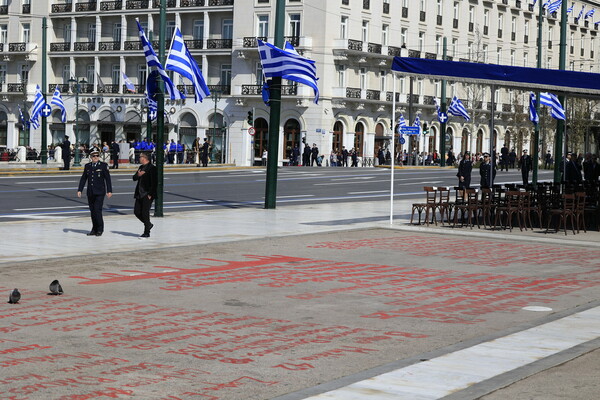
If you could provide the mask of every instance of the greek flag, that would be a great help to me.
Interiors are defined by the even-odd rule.
[[[187,78],[193,83],[195,90],[195,101],[201,101],[211,94],[206,84],[199,67],[195,60],[190,53],[185,43],[179,28],[176,28],[173,37],[170,51],[165,64],[165,69],[173,71]]]
[[[148,115],[147,113],[148,118],[150,121],[154,121],[157,117],[157,102],[149,97],[147,92],[146,97],[148,109]]]
[[[258,40],[258,49],[264,74],[266,78],[280,77],[292,81],[304,84],[314,89],[315,96],[314,101],[318,105],[319,93],[317,82],[315,62],[299,55],[295,50],[291,44],[287,43],[283,50],[278,48],[271,44]]]
[[[35,130],[40,126],[39,122],[38,117],[41,113],[42,108],[46,105],[39,85],[36,85],[36,91],[34,101],[30,115],[31,123]]]
[[[142,45],[144,52],[147,64],[149,68],[156,68],[164,82],[166,92],[172,100],[185,98],[185,96],[177,90],[175,86],[164,69],[146,36],[138,20],[136,18],[136,22],[138,26],[140,41]],[[152,98],[154,93],[149,91]]]
[[[530,93],[529,115],[531,121],[536,125],[539,121],[539,117],[537,113],[536,106],[536,97],[534,93]]]
[[[466,121],[470,121],[470,118],[466,109],[463,103],[455,96],[454,96],[447,111],[449,115],[462,116]]]
[[[554,1],[550,1],[547,5],[547,10],[550,14],[555,12],[559,9],[562,4],[563,0],[556,0]]]
[[[418,127],[419,129],[419,133],[421,129],[421,122],[420,117],[421,116],[417,115],[413,124],[414,127]]]
[[[595,11],[595,9],[592,9],[588,11],[585,15],[584,19],[588,19],[586,18],[591,17],[594,15]]]
[[[581,9],[579,14],[577,18],[578,21],[583,15],[585,7],[585,3],[582,7],[582,9]]]
[[[124,72],[122,73],[125,85],[128,91],[133,92],[131,93],[135,92],[135,87],[134,85],[125,73]]]
[[[61,93],[58,85],[57,85],[53,94],[53,96],[51,100],[51,104],[56,105],[61,111],[61,120],[64,124],[65,123],[67,119],[66,114],[66,110],[65,105],[61,96]]]
[[[540,93],[540,104],[545,105],[551,107],[551,116],[556,119],[565,120],[565,111],[556,95],[551,93]]]
[[[568,7],[566,13],[567,11],[567,15],[568,14],[572,12],[574,7],[574,1],[569,8]]]

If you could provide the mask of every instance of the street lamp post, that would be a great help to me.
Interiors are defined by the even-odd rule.
[[[79,136],[78,117],[78,109],[79,101],[80,85],[88,82],[83,78],[80,80],[71,78],[67,81],[73,85],[74,82],[76,107],[75,112],[75,155],[74,162],[73,166],[80,166],[80,157],[79,142],[80,134]]]
[[[217,104],[220,99],[221,99],[221,95],[220,91],[216,90],[214,90],[211,94],[214,101],[215,106],[214,108],[213,123],[212,142],[212,146],[216,146],[214,142],[217,130]],[[223,143],[221,143],[221,146],[223,146]]]

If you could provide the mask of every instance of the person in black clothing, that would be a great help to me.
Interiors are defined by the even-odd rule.
[[[481,176],[480,187],[483,188],[491,188],[496,174],[495,168],[493,167],[491,162],[489,153],[483,153],[483,159],[480,165],[480,178]]]
[[[113,140],[110,147],[111,151],[111,159],[113,163],[112,169],[118,169],[118,159],[120,148],[118,143],[114,140]]]
[[[316,161],[317,165],[317,166],[321,166],[321,165],[318,158],[319,158],[319,150],[315,142],[313,145],[311,152],[311,166],[313,166]]]
[[[501,149],[501,157],[500,168],[501,172],[505,167],[506,171],[508,171],[509,161],[509,150],[506,145],[505,143],[504,145]]]
[[[380,147],[379,147],[377,155],[379,165],[384,165],[385,163],[385,155],[383,149]]]
[[[550,150],[548,150],[545,156],[544,167],[546,169],[550,168],[552,165],[552,156]]]
[[[528,155],[528,151],[527,150],[523,150],[523,154],[520,160],[519,161],[519,166],[521,170],[522,175],[523,185],[527,185],[528,183],[528,179],[529,173],[532,168],[532,160],[530,155]]]
[[[357,150],[353,148],[351,152],[351,158],[352,162],[351,167],[358,167],[358,154]]]
[[[458,168],[457,176],[459,179],[459,183],[458,185],[460,189],[469,189],[470,187],[472,168],[472,161],[469,152],[465,152],[463,159],[460,162]]]
[[[200,156],[201,162],[203,167],[207,167],[208,161],[209,150],[209,146],[208,139],[204,137],[204,141],[200,150]]]
[[[149,153],[143,152],[140,155],[140,161],[141,165],[133,176],[133,180],[137,182],[134,194],[135,201],[134,208],[134,214],[144,225],[144,231],[140,238],[146,238],[150,237],[150,231],[154,225],[150,221],[150,209],[153,201],[156,196],[157,188],[157,169],[150,161]]]
[[[64,163],[63,171],[64,170],[69,170],[70,168],[71,152],[71,144],[69,140],[69,136],[65,136],[65,139],[61,145],[62,153],[62,159]]]
[[[348,167],[348,159],[349,153],[347,149],[346,149],[344,145],[342,148],[342,166],[344,167]]]
[[[572,153],[568,152],[566,156],[566,163],[564,166],[564,182],[569,183],[578,183],[582,181],[581,172],[575,162],[572,158]]]
[[[514,149],[512,149],[508,156],[508,162],[510,166],[511,169],[514,169],[515,167],[517,155]]]
[[[106,163],[99,161],[99,156],[100,152],[97,148],[93,148],[90,152],[91,161],[85,165],[83,173],[80,180],[77,195],[80,198],[87,180],[87,196],[92,222],[92,230],[86,235],[91,236],[101,236],[104,230],[104,226],[102,214],[102,210],[105,194],[108,198],[112,198],[112,188],[110,175],[108,166]]]
[[[592,159],[592,154],[588,152],[585,156],[585,159],[582,164],[584,180],[587,181],[591,181],[596,180],[595,173],[595,168],[596,160]]]
[[[300,151],[297,144],[296,144],[292,150],[291,153],[292,154],[291,161],[291,165],[294,166],[298,166],[298,162],[300,155]]]
[[[302,155],[302,165],[306,167],[310,166],[311,149],[309,145],[305,143],[305,146]]]

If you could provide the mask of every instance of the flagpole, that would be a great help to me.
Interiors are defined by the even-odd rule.
[[[265,192],[265,198],[264,209],[276,209],[277,180],[277,175],[279,147],[280,114],[281,110],[281,89],[282,77],[273,77],[271,81],[269,103],[270,107],[269,134]],[[275,21],[274,44],[277,48],[283,48],[284,43],[283,39],[285,18],[285,0],[277,0],[276,4]]]
[[[42,92],[44,100],[44,103],[46,103],[47,89],[47,25],[47,20],[45,16],[42,19]],[[47,118],[42,116],[41,137],[41,147],[40,152],[41,160],[41,164],[47,164]]]
[[[393,223],[394,196],[394,187],[395,153],[395,141],[396,119],[395,113],[396,107],[396,76],[397,75],[393,74],[393,87],[392,108],[391,135],[392,133],[391,144],[391,154],[390,193],[390,225],[394,224]]]
[[[441,130],[440,137],[440,167],[445,167],[446,153],[445,149],[446,139],[446,126],[447,118],[441,123],[440,130]],[[441,80],[441,110],[443,114],[446,114],[446,80]],[[446,60],[447,56],[447,39],[445,36],[443,39],[443,60]]]
[[[532,182],[534,186],[537,186],[538,180],[539,158],[539,141],[540,139],[539,122],[534,124],[534,134],[532,154],[533,160],[533,169]],[[538,6],[539,6],[538,27],[538,34],[537,43],[538,49],[537,64],[537,68],[542,68],[542,56],[543,12],[543,2],[540,0]],[[540,94],[539,90],[536,93],[537,102],[536,100],[536,110],[539,120],[540,104],[539,100]]]
[[[558,161],[565,155],[563,152],[563,138],[565,127],[565,120],[557,120],[557,125],[555,137],[555,144],[554,183],[561,183],[561,178],[560,164]],[[561,8],[560,38],[559,65],[559,70],[566,70],[566,41],[568,20],[567,19],[566,7],[562,3]],[[565,104],[563,95],[558,97],[561,104]]]
[[[152,139],[152,121],[150,117],[150,108],[148,103],[147,105],[147,110],[146,117],[147,115],[146,129],[147,127],[146,135],[146,139],[149,143]],[[148,39],[151,44],[152,42],[153,32],[151,31],[149,32],[148,33]],[[156,154],[157,152],[156,156],[158,156],[158,146],[156,146],[155,148]],[[161,146],[162,148],[162,143]]]
[[[157,139],[156,150],[157,184],[157,194],[155,204],[155,217],[163,217],[164,169],[164,152],[163,148],[164,140],[164,83],[158,74],[157,79],[157,91],[156,95],[157,107]],[[164,66],[165,56],[166,15],[166,0],[160,0],[160,13],[159,36],[159,62]]]

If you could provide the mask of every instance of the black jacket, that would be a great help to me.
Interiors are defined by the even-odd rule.
[[[153,198],[157,197],[156,196],[157,188],[157,170],[153,164],[149,163],[145,165],[140,165],[138,171],[145,171],[145,174],[140,177],[137,175],[137,170],[133,176],[133,180],[138,182],[137,183],[134,194],[135,198],[139,199],[149,195]]]
[[[70,159],[71,157],[71,147],[70,149],[71,144],[69,140],[65,140],[61,145],[62,151],[62,156],[61,156],[63,160],[66,159]]]
[[[104,195],[107,193],[112,193],[112,187],[108,164],[101,162],[97,162],[95,166],[92,162],[85,164],[84,170],[79,183],[78,191],[82,192],[87,180],[87,196],[98,195]]]

